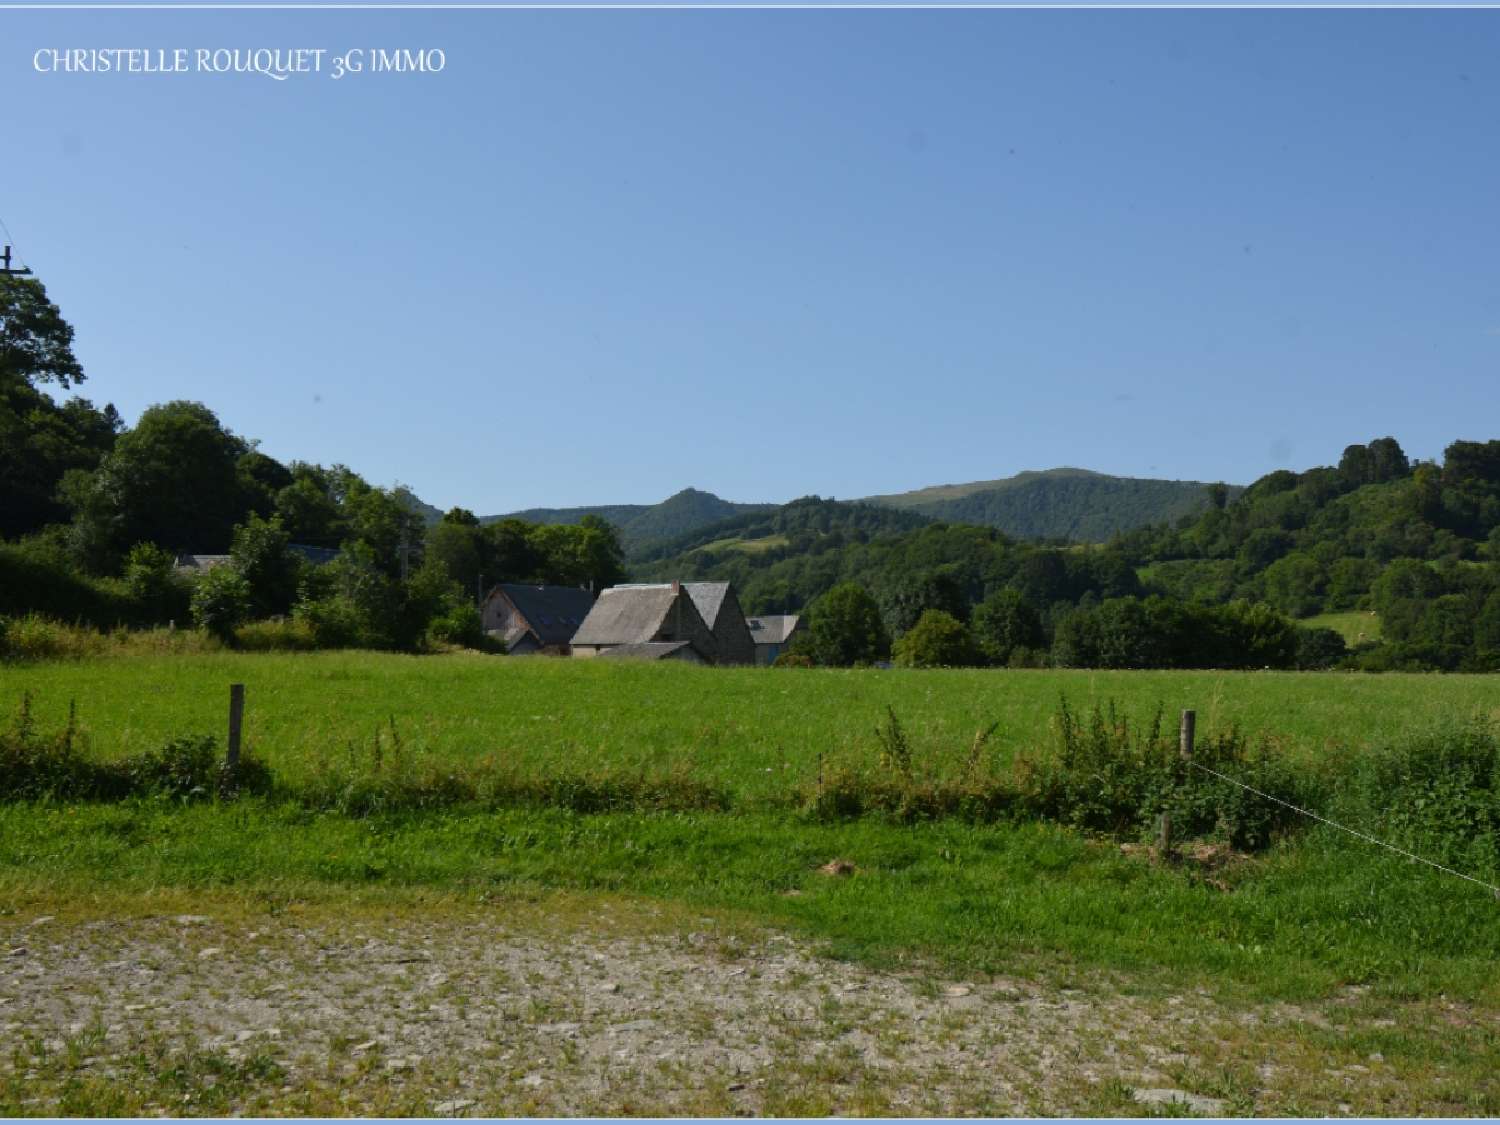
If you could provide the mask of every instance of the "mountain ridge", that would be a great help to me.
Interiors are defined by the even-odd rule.
[[[908,492],[868,496],[852,501],[915,513],[937,521],[991,526],[1017,538],[1103,542],[1118,532],[1175,520],[1201,511],[1208,503],[1209,482],[1123,477],[1067,466],[1044,470],[1029,470],[994,480],[928,486]],[[585,515],[598,515],[618,528],[627,553],[638,554],[674,539],[727,520],[779,510],[782,504],[732,502],[690,486],[657,504],[586,505],[566,508],[537,507],[480,518],[485,525],[512,517],[535,523],[577,524]],[[1244,490],[1239,485],[1226,485],[1230,500]]]

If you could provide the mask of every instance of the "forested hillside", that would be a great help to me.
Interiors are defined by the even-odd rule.
[[[603,519],[615,527],[627,552],[637,553],[660,543],[736,516],[773,510],[773,505],[728,502],[713,494],[688,487],[657,505],[620,505],[558,509],[530,509],[507,516],[483,517],[482,523],[494,523],[506,518],[516,518],[532,523],[566,525],[578,524],[587,516],[593,515]]]
[[[1233,499],[1224,485],[1205,487],[1203,513],[1121,535],[1102,546],[1054,546],[1016,541],[992,528],[943,523],[912,530],[889,526],[859,533],[778,534],[776,519],[703,531],[718,541],[681,543],[681,552],[636,565],[642,576],[733,580],[748,612],[793,612],[809,607],[842,583],[855,583],[871,594],[890,642],[912,628],[926,610],[940,611],[975,631],[974,644],[1010,661],[1095,666],[1324,666],[1344,660],[1363,668],[1493,669],[1500,661],[1500,442],[1454,442],[1441,465],[1410,462],[1393,438],[1349,447],[1337,467],[1271,473]],[[1349,654],[1343,638],[1329,629],[1291,629],[1291,620],[1339,610],[1374,612],[1385,637]],[[795,518],[804,526],[815,511],[834,524],[842,505],[810,499]],[[992,627],[995,598],[1006,606],[1005,640],[976,635]]]
[[[1123,478],[1070,467],[1037,472],[1029,471],[1001,480],[938,486],[905,493],[870,497],[867,502],[918,512],[938,520],[995,527],[1016,538],[1051,539],[1101,543],[1122,531],[1176,520],[1203,511],[1208,503],[1207,485],[1202,482]],[[1230,497],[1243,490],[1237,486],[1225,486]]]

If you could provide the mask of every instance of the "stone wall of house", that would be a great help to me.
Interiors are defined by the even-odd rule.
[[[722,602],[715,632],[719,648],[718,663],[742,665],[756,663],[756,646],[732,584],[728,589]]]
[[[661,628],[650,639],[654,641],[690,641],[710,663],[719,663],[719,643],[714,634],[704,622],[686,589],[679,589],[671,608],[665,616]]]

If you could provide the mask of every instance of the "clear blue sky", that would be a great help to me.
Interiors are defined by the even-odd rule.
[[[108,12],[0,12],[0,105],[5,105],[0,218],[75,327],[90,398],[115,402],[130,422],[151,402],[197,398],[276,458],[348,463],[376,483],[405,482],[431,503],[493,513],[534,505],[656,501],[689,484],[738,500],[783,500],[807,493],[851,497],[1069,464],[1118,474],[1247,482],[1272,469],[1334,462],[1345,444],[1393,433],[1412,456],[1436,458],[1452,438],[1500,438],[1500,11]],[[441,47],[444,74],[325,77],[35,74],[38,47]]]

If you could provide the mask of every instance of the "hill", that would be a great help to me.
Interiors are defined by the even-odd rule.
[[[944,522],[976,524],[998,528],[1011,536],[1030,539],[1063,539],[1079,542],[1105,542],[1120,531],[1176,521],[1202,512],[1209,505],[1205,482],[1120,477],[1074,468],[1022,472],[1010,478],[930,487],[904,493],[867,497],[866,502],[923,514]],[[1244,491],[1237,486],[1227,486],[1231,498]]]
[[[656,505],[605,505],[557,509],[539,508],[481,518],[481,523],[487,524],[510,518],[544,524],[577,524],[587,515],[598,515],[616,527],[627,553],[637,553],[653,544],[695,532],[704,527],[735,517],[774,510],[775,505],[729,502],[711,493],[688,487]]]

